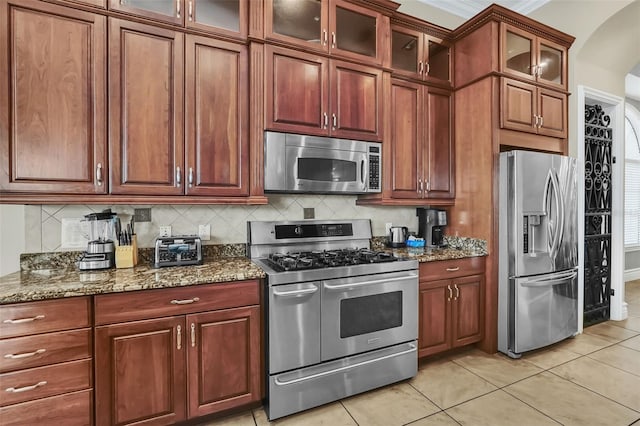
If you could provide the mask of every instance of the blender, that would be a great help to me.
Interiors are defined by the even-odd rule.
[[[86,249],[79,261],[78,266],[80,270],[95,270],[111,268],[115,266],[115,252],[114,239],[117,233],[117,222],[116,213],[112,213],[109,208],[99,213],[92,213],[84,216],[87,226],[89,241]]]

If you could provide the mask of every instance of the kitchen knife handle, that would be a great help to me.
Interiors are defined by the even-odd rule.
[[[177,350],[180,350],[181,348],[181,338],[182,340],[181,332],[182,330],[180,325],[179,324],[176,328],[177,338]]]
[[[195,325],[193,322],[190,327],[191,331],[191,346],[194,347],[195,347],[196,343],[195,326]]]
[[[99,162],[96,166],[96,182],[98,186],[102,186],[103,181],[102,172],[102,164],[100,163]]]
[[[181,185],[181,170],[180,166],[177,166],[176,169],[176,184],[179,188]]]
[[[192,187],[193,185],[193,180],[194,176],[193,171],[193,167],[191,167],[189,168],[188,179],[188,183],[189,187]]]

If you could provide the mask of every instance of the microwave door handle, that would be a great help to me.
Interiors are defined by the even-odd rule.
[[[361,160],[360,171],[360,178],[363,191],[367,189],[367,182],[366,177],[368,174],[368,170],[366,170],[366,162],[363,158],[363,160]]]

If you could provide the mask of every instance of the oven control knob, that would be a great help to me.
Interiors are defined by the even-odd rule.
[[[301,226],[296,226],[294,230],[294,233],[297,235],[301,235],[303,234],[303,230]]]

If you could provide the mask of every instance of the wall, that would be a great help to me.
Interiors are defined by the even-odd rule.
[[[625,251],[625,271],[629,277],[626,279],[640,279],[640,249],[632,251]],[[625,98],[625,102],[632,104],[634,107],[640,111],[640,100],[633,99],[629,98]]]
[[[19,205],[0,205],[0,276],[19,270],[19,254],[25,251],[25,206]]]
[[[135,224],[139,247],[153,247],[160,225],[171,225],[173,235],[197,234],[199,225],[211,224],[211,239],[203,244],[246,243],[246,221],[267,221],[298,220],[303,219],[303,208],[315,208],[315,219],[337,219],[368,218],[372,220],[373,235],[378,236],[384,235],[386,223],[408,226],[410,230],[417,232],[417,220],[415,207],[367,207],[355,205],[356,196],[317,195],[289,196],[269,196],[269,204],[262,206],[208,205],[156,205],[143,207],[151,207],[152,222]],[[109,207],[120,216],[122,221],[128,221],[133,211],[134,206],[62,205],[44,205],[40,206],[26,206],[25,216],[26,222],[26,252],[44,252],[66,250],[61,247],[61,224],[63,218],[81,218],[88,213],[97,212]]]

